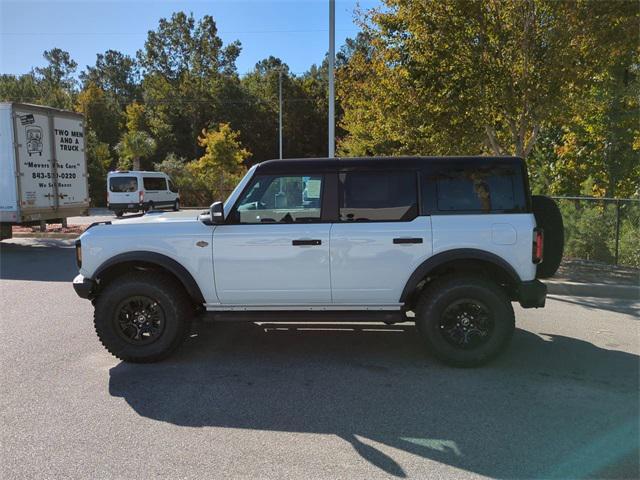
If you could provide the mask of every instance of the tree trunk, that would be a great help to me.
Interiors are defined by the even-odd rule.
[[[134,158],[133,161],[133,169],[134,171],[138,171],[141,170],[140,165],[140,159],[138,158]]]

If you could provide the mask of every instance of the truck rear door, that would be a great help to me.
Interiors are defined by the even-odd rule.
[[[23,214],[34,214],[50,212],[56,201],[54,189],[54,168],[52,160],[52,141],[48,115],[21,106],[14,111],[14,132],[17,146],[16,150],[17,156],[16,161],[20,208]]]
[[[58,206],[62,208],[86,204],[88,200],[86,173],[84,128],[81,118],[55,114],[53,120],[56,164]]]

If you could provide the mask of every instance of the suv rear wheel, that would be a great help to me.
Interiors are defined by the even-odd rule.
[[[416,308],[416,325],[430,351],[439,359],[448,364],[461,367],[470,367],[482,365],[496,356],[506,348],[513,334],[515,326],[514,312],[507,294],[497,285],[478,277],[466,276],[445,278],[430,286],[423,292]]]
[[[119,277],[108,284],[98,297],[95,306],[94,323],[96,332],[101,342],[110,353],[119,359],[130,362],[143,363],[158,361],[166,357],[180,345],[187,333],[193,309],[181,286],[170,277],[160,273],[134,272]]]

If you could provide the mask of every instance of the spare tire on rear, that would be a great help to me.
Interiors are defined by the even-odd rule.
[[[537,265],[536,278],[549,278],[553,276],[558,269],[562,259],[564,247],[564,228],[562,216],[557,204],[551,197],[534,195],[532,198],[532,208],[536,220],[537,226],[542,228],[544,233],[544,244],[543,261]]]

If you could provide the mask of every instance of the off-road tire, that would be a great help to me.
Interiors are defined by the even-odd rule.
[[[537,265],[536,274],[536,278],[550,278],[555,274],[559,267],[562,259],[564,247],[564,227],[561,213],[556,203],[552,198],[544,196],[532,196],[532,207],[537,226],[542,228],[544,233],[544,242],[543,261]]]
[[[149,363],[158,361],[167,357],[181,344],[188,332],[194,309],[186,293],[181,285],[169,276],[159,273],[146,271],[128,273],[114,279],[105,287],[96,300],[94,315],[94,326],[99,339],[106,349],[113,355],[123,361],[137,363]],[[164,314],[165,322],[163,331],[153,343],[142,345],[133,345],[124,340],[118,333],[115,323],[117,319],[117,306],[126,299],[138,295],[148,297],[158,303]]]
[[[514,312],[509,298],[502,288],[493,282],[474,276],[449,276],[436,281],[432,284],[427,286],[420,296],[415,312],[416,327],[423,338],[429,351],[437,358],[447,364],[458,367],[472,367],[479,366],[493,359],[507,347],[512,337],[515,327],[515,321]],[[453,303],[464,299],[477,300],[486,306],[492,317],[493,328],[485,343],[475,348],[466,350],[452,345],[447,341],[441,327],[441,320],[443,312]]]

